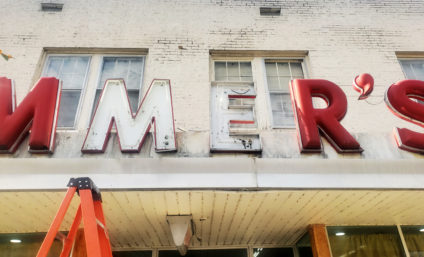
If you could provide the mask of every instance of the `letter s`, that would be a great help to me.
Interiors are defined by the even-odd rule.
[[[404,80],[390,86],[385,95],[385,102],[389,109],[397,116],[405,120],[424,127],[424,105],[411,99],[424,100],[424,81],[416,80]],[[422,133],[415,132],[405,128],[395,128],[394,130],[395,138],[399,147],[403,150],[420,153],[424,153],[424,134]]]

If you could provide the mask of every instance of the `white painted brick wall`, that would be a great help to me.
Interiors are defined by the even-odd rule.
[[[190,132],[185,133],[179,132],[180,139],[193,133],[202,140],[182,140],[177,156],[208,156],[210,79],[210,49],[230,50],[308,50],[307,67],[309,78],[321,78],[330,80],[341,86],[348,96],[349,110],[342,124],[357,137],[362,144],[367,146],[361,158],[421,158],[399,150],[394,144],[391,132],[394,126],[421,129],[410,125],[391,114],[383,102],[383,95],[388,86],[405,78],[394,51],[424,51],[424,6],[421,0],[387,0],[383,1],[353,0],[254,1],[250,0],[186,0],[104,1],[61,0],[64,4],[63,11],[55,13],[41,12],[40,1],[12,0],[1,0],[0,5],[0,49],[16,57],[7,62],[0,59],[0,75],[15,79],[19,102],[37,78],[43,47],[74,47],[147,48],[149,52],[145,69],[144,88],[148,86],[153,78],[171,78],[176,126]],[[293,130],[273,130],[265,121],[263,125],[264,157],[310,158],[299,154]],[[374,76],[376,84],[375,91],[368,101],[357,101],[358,93],[350,86],[354,77],[363,72],[368,72]],[[71,142],[83,141],[83,130],[75,133],[59,133],[57,150],[54,157],[81,156],[80,145],[70,147],[69,138],[77,138]],[[264,17],[259,15],[259,6],[282,6],[282,15],[277,17]],[[312,158],[343,158],[326,145],[326,152],[322,155],[312,155]],[[26,152],[26,147],[21,147],[17,156],[33,156]],[[110,149],[113,153],[104,157],[127,156]],[[92,99],[86,99],[83,105],[87,108],[91,108]],[[287,142],[287,148],[283,149],[276,141]],[[150,150],[141,156],[158,156]],[[259,77],[255,78],[258,86],[264,86]],[[381,145],[385,145],[384,154],[378,151]]]

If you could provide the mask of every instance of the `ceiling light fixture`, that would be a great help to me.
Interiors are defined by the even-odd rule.
[[[424,232],[424,228],[422,228],[418,231],[423,232]]]
[[[11,239],[10,242],[13,243],[20,243],[23,242],[19,239]]]
[[[343,232],[338,232],[334,234],[337,236],[343,236],[346,234]]]

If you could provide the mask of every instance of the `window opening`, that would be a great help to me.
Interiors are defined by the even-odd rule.
[[[424,81],[424,60],[400,60],[400,62],[401,66],[406,78],[409,79],[416,80],[420,80]],[[419,103],[424,104],[424,101],[421,99],[419,99],[411,97],[413,100]]]
[[[272,112],[273,126],[278,127],[295,127],[294,116],[289,88],[290,81],[294,79],[303,79],[304,75],[301,60],[265,60],[265,65],[268,88],[270,95],[271,108]]]
[[[253,81],[252,74],[251,62],[229,61],[216,61],[215,64],[215,81]]]
[[[86,80],[90,57],[86,56],[49,56],[47,60],[43,76],[46,77],[55,77],[61,80],[62,82],[61,100],[57,124],[58,128],[73,128],[75,125],[76,116],[78,111],[81,100],[81,94],[85,84]]]
[[[96,91],[94,103],[91,116],[93,116],[99,98],[104,86],[107,79],[116,79],[120,78],[124,79],[132,112],[135,113],[138,108],[142,79],[144,63],[144,57],[103,57],[103,60],[99,82],[97,86]]]

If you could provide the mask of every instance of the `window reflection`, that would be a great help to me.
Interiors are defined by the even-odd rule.
[[[327,227],[328,236],[333,257],[379,257],[383,256],[388,257],[402,257],[404,254],[397,228],[394,226],[381,226],[377,227],[373,226],[368,226],[364,227]]]
[[[410,257],[424,257],[424,226],[401,226],[401,227],[406,244],[410,255]]]
[[[15,233],[11,234],[0,234],[0,256],[5,257],[22,257],[35,256],[37,253],[43,241],[46,234],[44,233]],[[54,240],[47,257],[56,257],[60,255],[62,248],[62,242],[58,240]],[[14,244],[11,240],[16,240]]]
[[[253,251],[253,257],[292,257],[294,256],[292,248],[254,248]]]

